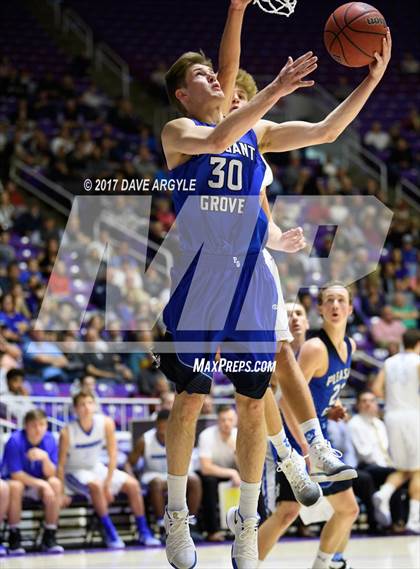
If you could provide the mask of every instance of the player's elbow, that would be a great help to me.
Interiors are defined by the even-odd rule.
[[[318,130],[319,136],[321,143],[332,143],[336,141],[340,134],[340,132],[332,125],[327,122],[323,122],[318,124]]]

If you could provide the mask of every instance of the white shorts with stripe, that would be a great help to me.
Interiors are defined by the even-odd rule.
[[[287,313],[281,287],[281,284],[277,266],[273,258],[265,248],[263,252],[266,263],[275,281],[278,296],[277,305],[277,313],[275,329],[276,340],[277,342],[282,341],[293,342],[293,337],[289,329]]]
[[[108,469],[103,463],[97,463],[94,468],[87,470],[81,469],[65,473],[65,480],[66,492],[71,495],[79,494],[89,498],[90,494],[88,484],[95,481],[99,481],[103,482],[107,477]],[[120,470],[116,469],[113,474],[111,484],[111,493],[115,496],[120,492],[122,487],[128,479],[128,474]]]

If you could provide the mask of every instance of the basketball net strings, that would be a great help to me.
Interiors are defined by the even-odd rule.
[[[255,3],[259,8],[265,12],[272,14],[280,15],[288,17],[294,12],[297,2],[297,0],[254,0],[254,5]]]

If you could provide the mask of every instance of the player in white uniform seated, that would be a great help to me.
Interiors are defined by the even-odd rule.
[[[143,459],[141,482],[143,486],[148,488],[148,493],[157,524],[162,528],[165,509],[165,503],[167,488],[167,461],[165,441],[167,424],[170,413],[166,408],[158,412],[155,428],[149,430],[137,440],[132,451],[128,457],[127,469],[135,468],[141,459]],[[187,499],[189,510],[192,515],[196,515],[201,504],[202,493],[200,480],[196,474],[190,470],[187,483]]]
[[[420,330],[409,330],[403,334],[404,351],[387,359],[374,384],[374,391],[378,397],[383,397],[385,401],[385,422],[388,432],[390,444],[390,452],[395,466],[399,471],[403,471],[409,481],[409,495],[410,499],[407,529],[416,534],[420,534],[420,395],[419,391],[420,371]],[[388,488],[385,483],[376,496],[377,505],[388,515],[389,511],[389,503],[392,493],[392,488]]]
[[[108,512],[108,506],[120,492],[126,494],[132,511],[135,517],[140,543],[147,546],[155,546],[161,544],[152,534],[147,524],[145,516],[144,505],[138,481],[127,473],[117,469],[117,444],[115,434],[115,425],[112,419],[104,415],[95,413],[95,401],[92,394],[80,392],[73,397],[73,405],[77,419],[72,421],[61,431],[60,438],[58,474],[68,490],[74,494],[82,495],[90,499],[105,531],[107,547],[114,549],[121,549],[125,546],[112,522]],[[100,460],[102,448],[105,444],[108,452],[109,463],[107,468]]]

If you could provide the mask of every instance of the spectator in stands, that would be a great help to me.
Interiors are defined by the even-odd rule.
[[[24,349],[24,359],[28,368],[28,372],[35,374],[40,376],[42,380],[49,381],[65,381],[67,377],[66,370],[68,365],[68,361],[59,347],[53,342],[47,340],[44,330],[34,329],[35,321],[31,326],[31,330],[29,334],[30,341],[28,342],[26,347],[30,346],[30,350]]]
[[[162,409],[158,414],[156,420],[156,426],[152,429],[144,433],[135,443],[133,447],[133,451],[129,454],[126,467],[131,472],[135,469],[140,459],[143,459],[143,465],[141,477],[141,484],[146,488],[150,501],[157,525],[162,529],[165,509],[165,497],[167,490],[167,476],[168,478],[165,442],[167,424],[169,417],[170,411],[166,409]],[[189,473],[187,485],[187,499],[189,510],[192,515],[196,515],[200,507],[202,494],[200,480],[194,472]]]
[[[9,331],[7,337],[12,340],[19,341],[21,336],[27,331],[29,326],[28,319],[20,312],[16,308],[15,300],[11,294],[6,294],[2,297],[0,316],[0,325],[5,327]]]
[[[382,308],[381,317],[372,323],[371,332],[373,338],[376,344],[381,347],[388,347],[390,343],[400,343],[403,335],[406,329],[404,325],[399,320],[395,319],[392,308],[391,306],[387,305]]]
[[[393,313],[396,318],[404,325],[406,329],[413,329],[417,327],[418,317],[418,311],[414,303],[402,292],[397,292],[394,296],[392,307]]]
[[[407,270],[409,277],[414,279],[417,275],[419,253],[414,244],[413,236],[410,234],[405,234],[402,239],[402,259],[405,266]]]
[[[65,261],[57,261],[52,272],[48,283],[50,294],[61,297],[69,297],[71,293],[70,283],[70,279],[67,273],[67,268],[64,262]]]
[[[392,496],[406,481],[405,473],[396,471],[389,454],[389,442],[385,424],[378,418],[378,407],[376,398],[373,392],[369,390],[363,390],[357,394],[357,407],[358,413],[353,416],[349,422],[349,428],[352,441],[358,455],[359,469],[370,474],[374,482],[376,489],[380,491],[372,496],[375,509],[376,520],[383,528],[391,525],[392,519],[389,505]],[[381,499],[383,495],[386,499],[387,508],[384,508]],[[397,518],[393,520],[396,524],[401,520],[397,513]],[[396,499],[400,498],[400,494]]]
[[[387,131],[383,130],[382,125],[380,121],[374,121],[371,126],[371,129],[365,134],[364,141],[365,145],[371,147],[377,151],[381,152],[389,148],[391,143],[391,139],[390,135]]]
[[[388,163],[390,171],[390,181],[395,184],[399,179],[403,171],[412,167],[413,163],[413,158],[412,151],[406,139],[402,137],[399,137],[391,149],[390,155],[388,159]]]
[[[379,288],[375,286],[371,286],[368,290],[366,295],[362,295],[361,301],[363,312],[366,316],[370,318],[375,316],[379,316],[383,307],[385,302],[384,295],[380,292]]]
[[[416,75],[420,73],[420,63],[411,52],[405,52],[400,64],[401,72],[407,75]]]
[[[343,454],[343,460],[347,461],[346,463],[357,469],[358,476],[353,482],[353,489],[356,495],[362,502],[365,507],[369,526],[369,533],[376,534],[378,533],[376,514],[373,502],[373,496],[378,488],[375,483],[370,473],[362,469],[358,468],[358,461],[352,440],[348,420],[349,418],[346,413],[344,420],[328,419],[328,431],[331,438],[331,442],[334,448]],[[331,409],[330,416],[334,417],[335,412],[339,409],[340,405],[335,409]]]
[[[84,375],[80,379],[76,379],[71,386],[70,391],[71,395],[74,396],[80,393],[88,394],[92,396],[94,400],[95,404],[95,413],[102,413],[102,410],[100,402],[100,397],[97,391],[96,378],[90,375]]]
[[[20,369],[10,369],[7,373],[6,377],[7,379],[7,392],[2,394],[2,403],[5,405],[12,416],[20,421],[24,419],[25,415],[34,407],[29,397],[29,393],[24,384],[24,371]]]
[[[154,178],[157,171],[157,165],[147,145],[143,145],[139,147],[137,156],[133,160],[133,165],[138,175],[143,178],[150,177]]]
[[[16,517],[13,521],[9,520],[10,525],[9,538],[9,552],[19,554],[26,553],[21,544],[21,539],[19,527],[22,502],[23,496],[43,501],[45,514],[44,531],[42,541],[42,550],[51,553],[60,553],[64,550],[56,541],[56,532],[60,509],[63,499],[63,487],[56,475],[57,455],[57,446],[53,435],[47,431],[47,418],[45,412],[39,408],[28,412],[24,420],[24,429],[13,433],[7,443],[4,452],[4,466],[7,476],[19,484],[19,497],[16,497]]]
[[[0,264],[4,264],[9,263],[13,260],[15,256],[15,252],[13,248],[10,243],[10,233],[7,231],[0,231]]]
[[[86,374],[94,376],[96,379],[116,381],[131,381],[133,377],[131,370],[125,365],[120,362],[120,357],[116,354],[112,354],[108,352],[107,344],[99,336],[98,330],[91,325],[86,332],[85,341],[91,347],[92,351],[81,356],[85,366]]]
[[[200,475],[203,487],[203,501],[202,505],[203,527],[208,533],[208,541],[222,541],[224,537],[220,530],[217,508],[218,500],[218,484],[222,481],[230,481],[235,488],[240,486],[240,478],[236,461],[236,441],[237,431],[236,427],[237,415],[233,408],[229,406],[220,406],[217,413],[218,419],[217,424],[203,430],[198,439],[198,445],[200,464]]]
[[[95,401],[92,394],[80,392],[73,397],[73,406],[77,419],[69,423],[60,433],[59,459],[58,472],[61,480],[69,490],[77,494],[82,494],[91,500],[94,508],[105,530],[107,547],[114,549],[121,549],[125,547],[124,542],[120,538],[108,512],[108,507],[120,492],[127,495],[131,510],[135,518],[140,543],[147,546],[161,545],[159,541],[154,538],[147,524],[142,496],[139,484],[135,478],[120,470],[116,469],[117,453],[117,443],[115,435],[115,425],[112,419],[102,414],[95,413]],[[100,460],[102,448],[105,443],[109,460],[107,468]]]
[[[10,203],[10,197],[8,192],[4,191],[0,193],[0,228],[2,231],[6,231],[10,230],[13,226],[13,219],[15,211],[15,207]]]

